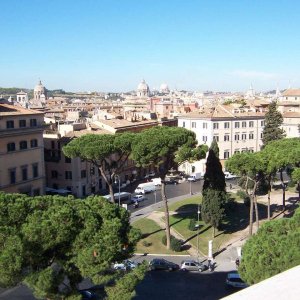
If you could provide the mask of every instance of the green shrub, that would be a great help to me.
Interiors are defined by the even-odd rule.
[[[172,250],[176,252],[180,252],[181,250],[181,240],[179,240],[174,237],[171,240],[170,246],[171,250]]]
[[[194,218],[191,218],[188,225],[188,229],[191,231],[195,231],[196,227],[195,229],[196,221]]]
[[[147,241],[148,240],[145,240],[142,242],[143,246],[148,247],[149,247],[153,244],[152,243]]]
[[[288,181],[288,187],[292,188],[295,187],[296,183],[294,181],[290,181],[289,183]]]
[[[170,240],[170,246],[171,250],[175,251],[176,252],[180,252],[181,250],[181,240],[176,239],[175,237],[171,235]],[[165,245],[167,244],[166,239],[167,241],[165,234],[162,238],[162,242],[164,246]]]

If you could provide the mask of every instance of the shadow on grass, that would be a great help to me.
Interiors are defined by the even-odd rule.
[[[198,233],[199,235],[199,236],[203,233],[210,229],[212,226],[206,226],[204,229],[200,230],[193,235],[191,236],[182,243],[184,244],[188,242],[194,238],[197,237]]]
[[[158,229],[152,232],[148,233],[146,233],[142,234],[141,240],[142,239],[144,239],[156,233],[163,231],[165,231],[165,229],[161,228],[162,229]]]
[[[235,233],[236,232],[245,229],[249,224],[249,206],[247,206],[243,203],[241,203],[235,202],[233,206],[232,204],[229,209],[226,210],[226,216],[222,224],[220,226],[218,230],[223,231],[216,236],[218,236],[224,233],[227,234]],[[259,220],[267,218],[267,206],[263,204],[259,203],[258,204],[258,212]],[[254,209],[253,219],[253,223],[257,222],[256,221],[255,215],[255,211]]]
[[[185,214],[191,212],[195,212],[196,215],[198,210],[198,205],[196,204],[185,204],[187,205],[183,205],[176,209],[175,212],[177,212],[178,215],[183,214]]]

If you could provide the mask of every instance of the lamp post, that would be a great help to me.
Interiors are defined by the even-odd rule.
[[[156,191],[157,191],[155,186],[154,196],[155,200],[155,205],[157,201],[157,196]]]
[[[190,195],[192,195],[192,181],[190,179],[189,183],[190,181]]]
[[[118,204],[120,207],[120,179],[119,175],[116,174],[114,175],[115,179],[115,184],[116,184],[118,180],[118,189],[119,187],[118,194]]]

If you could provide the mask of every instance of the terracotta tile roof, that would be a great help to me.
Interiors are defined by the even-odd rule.
[[[286,97],[287,96],[300,96],[300,89],[288,89],[284,91],[282,95]]]
[[[6,104],[0,104],[0,116],[20,115],[29,115],[44,114],[44,113],[39,111],[27,109],[23,108],[23,107]]]
[[[284,118],[300,118],[300,112],[284,112],[283,115]]]

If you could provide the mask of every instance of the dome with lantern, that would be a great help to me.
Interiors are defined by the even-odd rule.
[[[148,84],[144,81],[146,80],[142,80],[142,82],[140,82],[137,88],[137,96],[142,97],[146,97],[150,95],[150,90]]]

